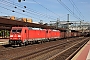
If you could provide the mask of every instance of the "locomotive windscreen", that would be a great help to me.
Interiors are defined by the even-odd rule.
[[[22,30],[21,29],[17,30],[13,29],[12,31],[13,33],[17,32],[21,33]]]

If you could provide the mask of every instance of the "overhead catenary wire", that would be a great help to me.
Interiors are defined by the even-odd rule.
[[[8,8],[1,6],[0,7],[7,10],[8,10],[12,12],[12,11],[18,14],[19,14],[26,16],[31,17],[33,16],[28,15],[15,11],[12,10]],[[39,19],[34,17],[32,17],[36,19]]]
[[[0,11],[0,13],[8,16],[9,14],[5,12]]]
[[[12,3],[7,2],[8,6],[10,6],[14,7],[15,6],[16,7],[15,5],[13,6]],[[22,9],[21,9],[22,7],[21,8],[19,7],[17,6],[17,8],[18,10],[24,10]],[[5,2],[6,2],[6,1],[5,0]],[[8,5],[8,3],[9,3],[9,4]]]
[[[60,16],[54,12],[47,8],[41,4],[34,0],[32,0],[47,10],[51,12],[59,17],[62,17]]]
[[[79,20],[83,20],[74,13],[73,15],[73,12],[64,4],[61,0],[57,0],[60,4],[68,10],[73,16]]]
[[[14,5],[20,8],[24,8],[18,5],[20,4],[15,3],[15,5],[13,2],[13,5]],[[25,10],[31,11],[36,14],[36,13],[37,12],[27,9]],[[45,15],[40,13],[37,13],[38,14],[43,16],[44,17],[45,17]],[[51,19],[49,18],[54,19],[56,18],[54,18],[49,16],[50,17],[47,17],[47,14],[46,17],[48,18]],[[12,4],[11,2],[6,1],[4,2]]]
[[[73,1],[74,0],[69,0],[72,5],[73,5],[73,9],[75,9],[82,18],[84,18],[83,14],[82,14],[76,5]],[[74,14],[74,11],[73,12]]]
[[[0,6],[1,8],[11,11],[24,15],[26,14],[24,14],[20,13],[7,8],[2,6]],[[28,15],[26,15],[26,16],[27,16]],[[30,17],[30,16],[29,15],[29,17]]]
[[[13,9],[14,6],[7,3],[8,4],[4,3],[2,3],[6,6],[9,5],[7,6],[11,8],[12,7]],[[19,8],[17,8],[16,6],[14,7],[21,11],[25,11],[23,9]],[[16,12],[14,11],[16,10],[12,9],[13,12]],[[32,14],[33,13],[27,12],[28,13]],[[34,13],[34,15],[35,15],[35,14]]]
[[[12,9],[8,8],[9,7],[4,7],[4,5],[5,5],[7,4],[5,4],[1,6],[0,7],[4,9],[11,11],[9,12],[14,12],[18,14],[24,15],[25,16],[32,17],[32,16],[25,14],[21,12],[21,13]],[[33,18],[38,19],[38,18],[33,17]],[[12,7],[12,5],[10,6],[8,5],[10,7]]]

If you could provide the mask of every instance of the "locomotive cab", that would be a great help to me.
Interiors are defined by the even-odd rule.
[[[16,44],[14,45],[20,44],[26,41],[24,40],[28,38],[26,38],[27,36],[27,31],[28,29],[24,27],[13,27],[11,30],[10,35],[9,44]]]

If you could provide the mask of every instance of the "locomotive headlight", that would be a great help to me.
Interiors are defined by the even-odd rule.
[[[18,35],[18,37],[21,37],[21,35]]]
[[[13,37],[13,35],[10,35],[10,37]]]
[[[18,39],[20,40],[21,39],[21,35],[18,35]]]

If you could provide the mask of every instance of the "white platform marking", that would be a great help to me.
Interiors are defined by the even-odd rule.
[[[86,60],[90,60],[90,49],[89,52],[87,56]]]

